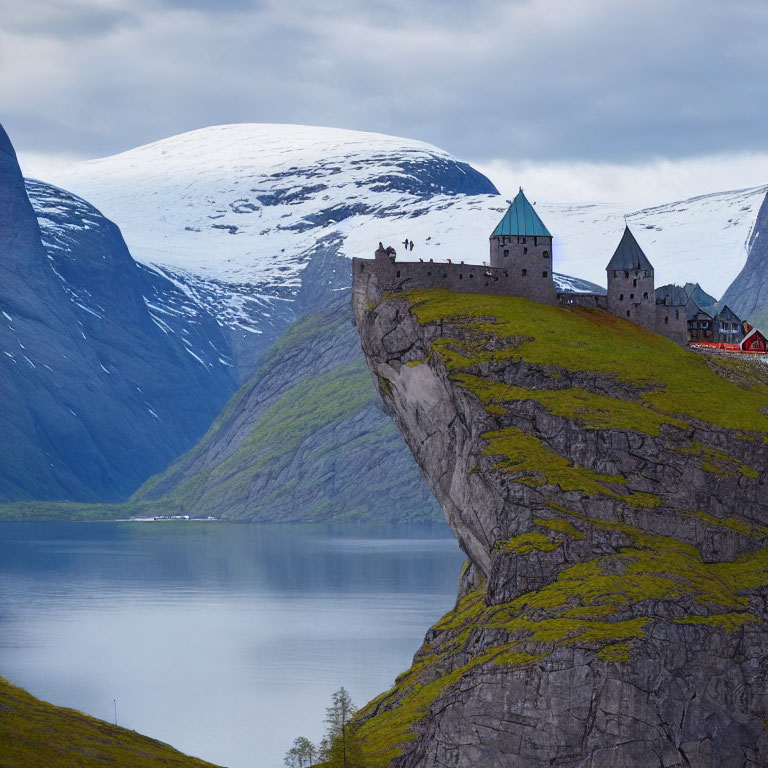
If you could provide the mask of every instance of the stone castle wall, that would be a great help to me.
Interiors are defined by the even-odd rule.
[[[500,235],[490,237],[490,267],[506,269],[511,276],[519,278],[519,285],[524,288],[525,293],[519,294],[538,302],[551,304],[556,301],[555,290],[552,269],[552,238],[543,236],[518,236]]]
[[[687,323],[685,305],[673,305],[655,304],[654,327],[650,329],[661,335],[666,337],[679,344],[684,345],[687,339]]]
[[[557,293],[558,303],[564,306],[579,306],[589,308],[595,308],[607,311],[608,307],[607,296],[602,294],[584,293],[579,294],[567,293]]]
[[[553,283],[550,291],[538,290],[523,275],[515,275],[508,269],[469,264],[459,264],[436,262],[402,262],[353,258],[354,280],[368,282],[373,279],[379,293],[420,289],[444,289],[452,292],[515,296],[551,304],[555,302]]]
[[[631,321],[683,345],[687,338],[687,323],[684,307],[656,304],[653,283],[653,273],[631,271],[629,277],[621,276],[617,279],[609,279],[609,291],[607,295],[587,293],[582,294],[556,293],[551,271],[547,270],[547,278],[535,276],[524,274],[521,267],[508,268],[459,263],[431,262],[400,262],[381,253],[374,259],[352,258],[355,294],[364,294],[369,301],[378,301],[384,293],[423,289],[442,289],[458,293],[516,296],[542,303],[599,309]]]

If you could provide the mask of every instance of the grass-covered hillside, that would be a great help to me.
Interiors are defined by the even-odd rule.
[[[441,519],[439,508],[429,493],[408,450],[390,418],[383,412],[372,380],[363,360],[345,293],[335,304],[301,318],[275,345],[255,376],[239,390],[198,445],[159,475],[150,479],[132,498],[132,505],[143,504],[166,511],[199,514],[239,520],[380,520],[390,522]]]
[[[34,697],[0,677],[0,767],[5,768],[119,768],[155,768],[159,766],[170,768],[213,768],[212,764],[185,755],[164,743],[73,710],[55,706]]]
[[[690,756],[705,748],[712,762],[686,761],[672,749],[668,765],[720,765],[723,754],[750,754],[762,766],[768,746],[761,666],[768,652],[768,365],[760,359],[702,355],[599,310],[546,306],[515,298],[419,291],[388,296],[357,311],[366,353],[411,442],[422,447],[418,459],[427,474],[453,469],[443,502],[457,536],[488,548],[465,571],[458,605],[430,629],[409,670],[361,712],[359,733],[369,765],[385,767],[393,757],[409,752],[408,764],[437,765],[442,754],[461,764],[499,764],[504,753],[526,758],[520,765],[584,765],[603,748],[620,765],[650,765],[672,739]],[[670,701],[695,701],[695,715],[669,716]],[[399,368],[379,339],[383,333],[405,351]],[[636,745],[622,763],[617,743]],[[450,425],[458,421],[475,427],[451,434]]]

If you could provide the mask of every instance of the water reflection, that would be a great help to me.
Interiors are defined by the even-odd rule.
[[[169,742],[186,751],[233,768],[279,768],[284,750],[298,733],[317,739],[330,693],[343,683],[360,704],[390,686],[394,677],[407,666],[427,627],[453,603],[462,556],[447,529],[440,527],[384,528],[159,523],[149,524],[0,524],[0,673],[42,697],[110,720],[113,697],[118,699],[119,723]]]

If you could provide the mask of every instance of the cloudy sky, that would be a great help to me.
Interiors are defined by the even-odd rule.
[[[434,143],[488,172],[504,192],[523,182],[538,198],[624,200],[639,204],[729,188],[768,183],[768,5],[759,0],[348,0],[0,0],[0,116],[28,171],[44,177],[72,160],[103,156],[187,130],[228,122],[290,122],[379,131]]]

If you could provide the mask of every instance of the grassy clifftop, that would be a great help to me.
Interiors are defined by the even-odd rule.
[[[768,366],[759,359],[736,359],[699,355],[629,322],[597,310],[545,306],[516,298],[415,291],[356,306],[365,352],[380,381],[380,390],[434,485],[453,528],[470,556],[456,607],[430,629],[409,670],[360,713],[360,734],[369,764],[382,767],[401,754],[405,766],[499,764],[513,754],[526,766],[651,765],[662,752],[670,765],[720,765],[732,754],[749,754],[758,766],[768,758],[761,666],[768,653]],[[695,703],[695,715],[676,705],[682,698]]]
[[[170,768],[214,768],[211,764],[183,754],[164,743],[73,710],[55,706],[34,697],[0,677],[0,767],[5,768],[92,768],[108,766],[115,768],[154,768],[161,765]]]
[[[671,423],[677,416],[687,416],[730,429],[768,432],[768,366],[759,361],[710,358],[682,349],[667,339],[620,318],[598,310],[546,306],[518,298],[460,295],[442,291],[423,291],[411,293],[412,310],[421,323],[448,322],[464,334],[475,336],[470,341],[447,337],[440,339],[435,348],[452,372],[461,372],[482,361],[501,363],[518,357],[533,365],[551,367],[554,385],[560,369],[606,375],[636,388],[639,396],[633,419],[626,407],[576,390],[558,390],[554,406],[578,416],[593,427],[657,428],[660,419]],[[486,400],[493,399],[494,392],[508,400],[531,396],[531,392],[503,392],[484,383],[465,379],[462,383],[472,389],[475,382]],[[488,337],[504,340],[498,349],[488,347]],[[576,397],[584,397],[584,403],[573,402]],[[546,399],[546,393],[532,396]]]

